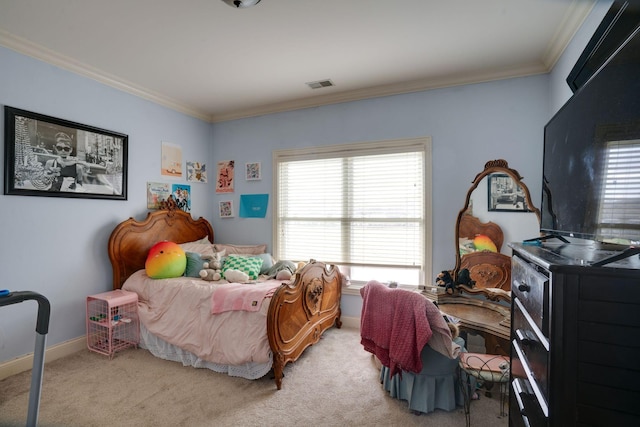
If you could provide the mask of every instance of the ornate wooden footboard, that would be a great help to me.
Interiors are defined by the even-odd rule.
[[[277,388],[281,389],[284,367],[288,362],[296,361],[307,347],[318,342],[323,332],[334,325],[341,327],[341,311],[340,306],[342,281],[338,268],[334,266],[312,260],[299,271],[290,283],[283,283],[275,292],[268,310],[267,323],[267,332],[269,341],[273,354],[273,366]]]

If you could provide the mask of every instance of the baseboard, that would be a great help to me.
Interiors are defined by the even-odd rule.
[[[360,329],[360,318],[358,317],[347,317],[341,316],[342,326],[342,327],[346,328],[355,329]]]
[[[86,337],[82,336],[75,339],[70,340],[47,348],[45,355],[45,363],[67,356],[86,348]],[[31,370],[33,366],[33,353],[31,353],[0,364],[0,380],[4,379],[10,376],[26,371]],[[347,317],[341,316],[342,328],[360,329],[360,318],[354,317]]]
[[[76,352],[87,348],[86,338],[83,334],[83,336],[48,347],[45,352],[45,363],[70,355]],[[0,380],[4,379],[10,376],[32,369],[34,356],[33,353],[31,353],[0,364]]]

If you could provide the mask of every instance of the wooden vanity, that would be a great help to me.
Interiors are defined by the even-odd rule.
[[[483,171],[476,176],[466,196],[465,203],[458,215],[455,228],[456,265],[451,274],[455,280],[462,269],[468,269],[474,286],[458,285],[458,291],[451,295],[447,294],[443,287],[429,286],[421,292],[424,296],[437,303],[442,312],[458,319],[460,328],[481,335],[485,341],[485,352],[491,354],[510,355],[511,299],[511,256],[501,253],[504,240],[503,230],[498,224],[505,215],[535,215],[537,219],[532,235],[539,232],[539,210],[533,205],[528,189],[517,171],[510,168],[505,160],[500,159],[487,162]],[[500,209],[490,208],[486,198],[494,192],[489,183],[492,176],[500,176],[502,182],[507,183],[513,193],[517,190],[525,199],[524,205],[518,210],[508,213],[509,206]],[[479,248],[469,250],[463,243],[472,241],[480,235],[489,239],[496,245],[496,252]]]
[[[485,353],[492,354],[509,355],[510,326],[511,322],[510,307],[499,303],[468,296],[451,296],[441,292],[443,288],[436,288],[435,293],[433,288],[428,288],[421,293],[427,298],[437,303],[442,312],[459,319],[459,327],[463,330],[471,331],[480,335],[485,339]]]

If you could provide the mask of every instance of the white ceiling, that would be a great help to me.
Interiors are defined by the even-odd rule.
[[[593,0],[264,0],[250,9],[235,9],[217,0],[0,0],[0,44],[20,52],[108,84],[205,120],[220,121],[294,109],[461,84],[549,72],[593,6]],[[330,79],[336,86],[312,90],[304,83]]]

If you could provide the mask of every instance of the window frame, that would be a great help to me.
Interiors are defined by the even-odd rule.
[[[273,214],[273,251],[276,259],[280,259],[279,249],[280,245],[279,220],[279,164],[285,162],[309,160],[326,159],[374,154],[393,154],[419,151],[424,153],[423,162],[423,233],[422,240],[424,244],[422,256],[422,267],[419,272],[417,284],[404,286],[413,289],[423,285],[432,275],[432,140],[429,135],[424,137],[366,142],[361,142],[313,147],[279,150],[274,150],[272,156]],[[349,288],[357,290],[366,283],[356,282],[346,282]]]

